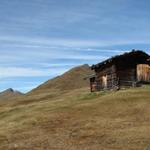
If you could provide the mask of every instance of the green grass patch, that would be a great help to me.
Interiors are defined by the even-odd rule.
[[[95,99],[99,97],[101,97],[110,93],[112,92],[106,91],[101,91],[99,92],[95,92],[89,93],[85,95],[83,95],[78,99],[81,100],[90,100]]]

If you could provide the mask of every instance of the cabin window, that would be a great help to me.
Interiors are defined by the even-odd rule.
[[[141,64],[137,65],[137,80],[140,81],[149,82],[150,80],[150,66],[146,64]]]

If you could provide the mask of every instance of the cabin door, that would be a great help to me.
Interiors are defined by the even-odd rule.
[[[140,81],[149,82],[150,80],[150,66],[146,64],[141,64],[137,65],[137,80]]]
[[[107,75],[103,76],[102,77],[102,86],[105,90],[107,87]]]

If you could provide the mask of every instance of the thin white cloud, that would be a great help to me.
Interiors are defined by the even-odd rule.
[[[64,39],[54,38],[43,38],[29,37],[13,36],[9,36],[1,35],[0,38],[0,43],[3,45],[9,45],[17,47],[32,48],[69,48],[75,48],[77,47],[82,48],[97,47],[101,47],[114,46],[128,44],[150,44],[150,40],[147,38],[140,38],[140,37],[124,39],[116,39],[118,38],[113,39],[109,40],[111,39],[94,39],[90,40],[76,39],[68,39],[62,38]]]
[[[12,63],[12,64],[16,63],[21,64],[26,63],[30,63],[32,64],[33,62],[38,63],[43,62],[47,62],[48,60],[63,59],[70,59],[78,61],[79,60],[83,60],[87,61],[87,63],[91,60],[102,60],[106,58],[106,56],[102,52],[102,55],[98,55],[93,53],[94,54],[86,54],[86,50],[84,53],[84,49],[82,54],[81,52],[83,51],[70,50],[62,50],[56,49],[58,50],[52,49],[45,49],[41,50],[33,49],[22,50],[18,49],[18,50],[9,51],[11,50],[5,51],[0,51],[0,62],[4,64],[8,64]]]
[[[51,67],[49,68],[54,67],[58,68],[61,67],[70,67],[74,66],[81,65],[80,63],[50,63],[42,62],[44,63],[40,62],[42,63],[37,63],[37,65],[39,65],[41,67]]]
[[[87,40],[71,39],[62,39],[46,38],[37,38],[21,37],[20,37],[4,36],[6,35],[2,36],[0,36],[0,41],[3,42],[18,42],[24,44],[22,43],[27,44],[41,44],[55,46],[53,45],[62,46],[69,46],[67,47],[72,46],[70,47],[75,46],[96,46],[100,45],[100,42],[92,40]]]
[[[63,68],[58,70],[54,69],[35,69],[29,68],[17,67],[19,68],[15,67],[9,67],[5,68],[7,67],[3,68],[5,67],[0,67],[0,78],[9,77],[29,77],[44,76],[53,76],[59,74],[61,74],[67,70]]]

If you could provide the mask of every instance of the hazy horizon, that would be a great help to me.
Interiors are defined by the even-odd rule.
[[[98,0],[81,0],[83,1],[75,0],[17,0],[0,0],[0,62],[1,63],[0,70],[0,91],[11,88],[24,92],[27,92],[43,82],[53,77],[61,74],[73,67],[84,64],[95,64],[112,56],[120,54],[133,49],[140,49],[150,54],[150,30],[149,26],[150,22],[150,12],[149,14],[150,2],[147,0],[140,1],[134,0],[104,0],[106,1]]]

